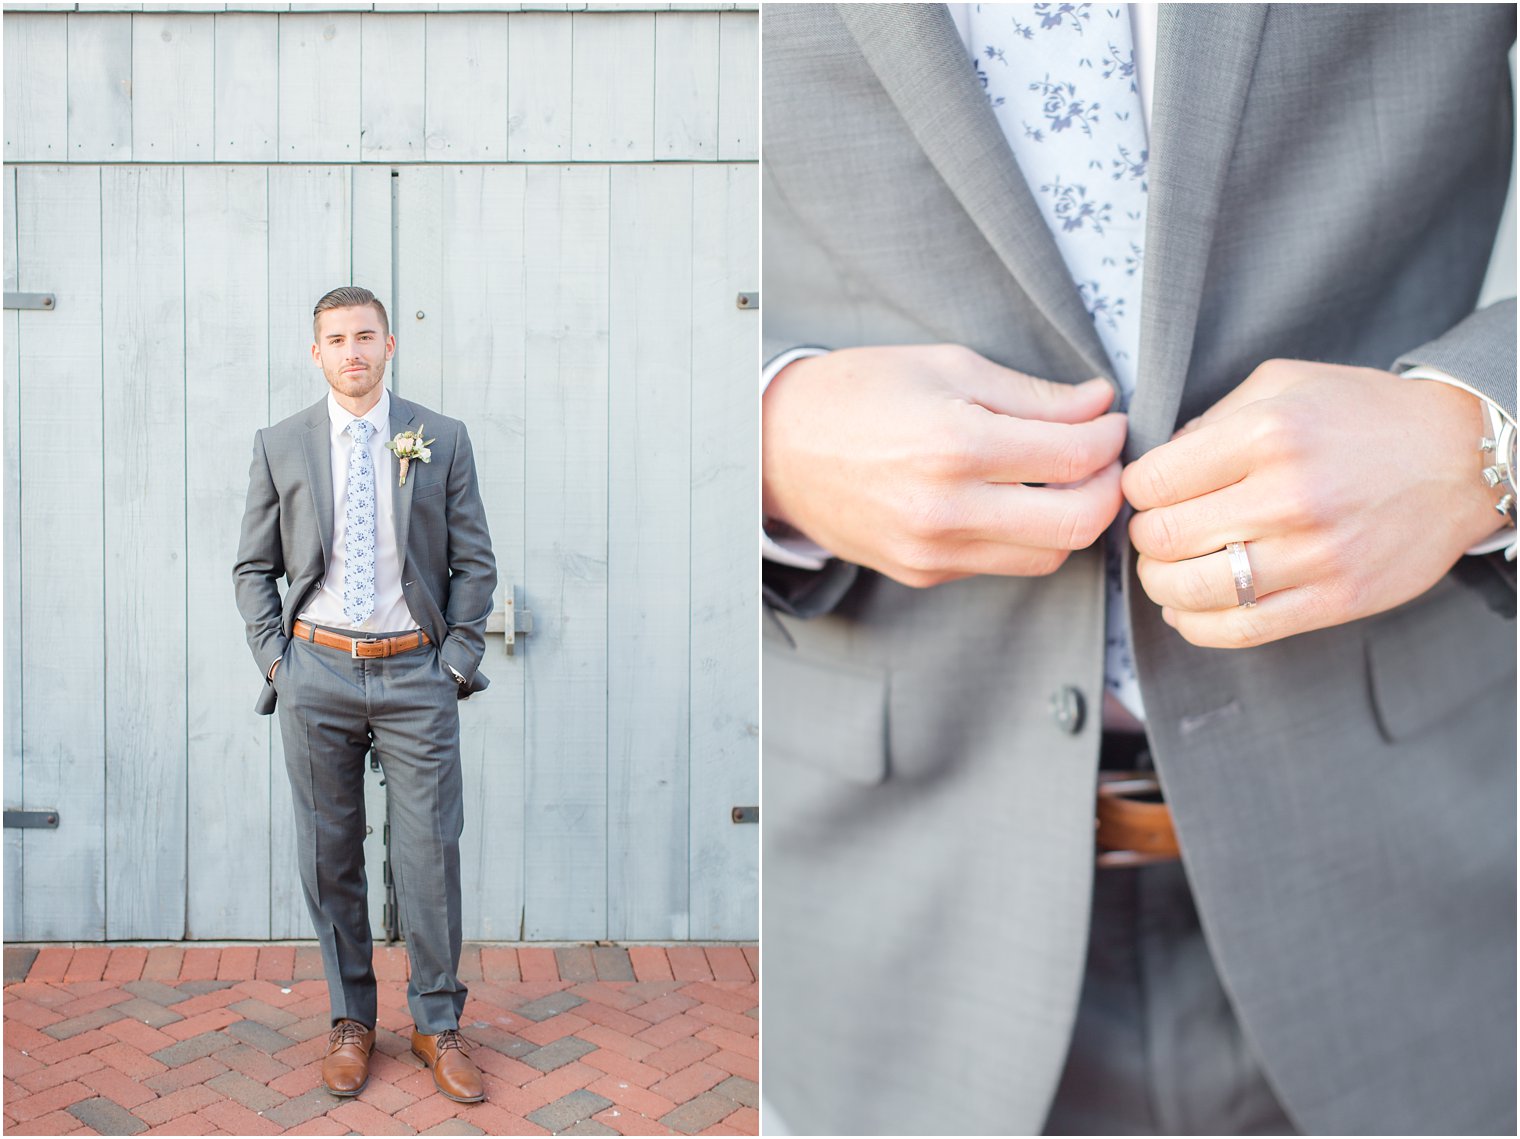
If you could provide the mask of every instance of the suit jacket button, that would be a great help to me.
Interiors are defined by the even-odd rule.
[[[1081,730],[1085,717],[1085,700],[1080,690],[1073,686],[1067,685],[1052,693],[1049,700],[1049,709],[1053,720],[1064,732],[1074,735]]]

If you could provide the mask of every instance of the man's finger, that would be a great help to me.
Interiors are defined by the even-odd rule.
[[[1095,541],[1113,521],[1123,500],[1119,488],[1120,465],[1116,460],[1077,487],[1065,488],[988,484],[965,495],[966,508],[962,536],[969,540],[981,539],[1048,550],[1084,549]]]
[[[1126,499],[1138,512],[1184,502],[1235,484],[1250,470],[1249,452],[1230,423],[1199,425],[1155,448],[1128,465],[1123,475],[1122,488]]]
[[[963,391],[981,405],[1000,414],[1057,423],[1082,423],[1101,415],[1115,403],[1116,389],[1111,382],[1100,377],[1076,384],[1054,382],[1003,367],[985,358],[978,357],[958,380]]]
[[[1167,608],[1162,611],[1163,619],[1191,643],[1200,647],[1237,649],[1253,647],[1337,623],[1316,592],[1305,588],[1289,588],[1275,593],[1261,600],[1252,608],[1233,608],[1208,612],[1191,612]]]
[[[1273,536],[1277,531],[1277,524],[1272,518],[1272,504],[1262,502],[1245,490],[1250,483],[1244,482],[1178,503],[1135,513],[1128,524],[1131,543],[1138,552],[1161,561],[1177,562],[1200,557],[1223,549],[1231,541],[1251,542]]]
[[[979,459],[977,469],[967,472],[987,483],[1074,483],[1089,477],[1113,463],[1121,453],[1127,433],[1127,417],[1120,413],[1105,414],[1088,422],[1072,424],[1017,418],[983,412],[972,419],[976,436],[970,445]]]
[[[1137,561],[1137,573],[1146,594],[1153,602],[1164,607],[1189,612],[1207,612],[1235,608],[1239,601],[1227,552],[1220,551],[1177,562],[1165,562],[1141,553]],[[1300,585],[1315,572],[1295,550],[1295,544],[1277,539],[1247,542],[1247,551],[1258,601],[1280,590]]]

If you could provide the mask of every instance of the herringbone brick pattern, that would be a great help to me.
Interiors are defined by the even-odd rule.
[[[461,1027],[482,1072],[488,1099],[477,1105],[458,1104],[437,1093],[428,1070],[409,1052],[411,1021],[404,996],[409,965],[404,947],[375,948],[380,1020],[369,1082],[360,1096],[342,1100],[319,1084],[330,1021],[327,991],[314,944],[232,946],[12,946],[5,949],[4,1056],[4,1131],[25,1135],[503,1134],[758,1134],[758,951],[754,946],[608,947],[545,948],[466,944],[460,973],[471,990]]]

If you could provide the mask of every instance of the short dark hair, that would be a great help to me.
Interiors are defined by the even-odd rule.
[[[389,325],[386,310],[381,301],[368,289],[357,286],[343,286],[330,291],[319,300],[313,312],[313,332],[314,340],[318,339],[318,326],[320,314],[333,309],[371,305],[378,311],[384,334],[389,337]]]

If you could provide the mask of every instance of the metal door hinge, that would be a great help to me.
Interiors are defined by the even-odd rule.
[[[759,292],[742,292],[737,295],[736,302],[736,307],[745,310],[758,310],[759,306]]]
[[[54,310],[56,306],[55,294],[45,293],[4,292],[4,309]]]
[[[9,828],[33,828],[56,829],[59,824],[59,814],[57,810],[30,811],[6,809],[4,813],[4,827]]]
[[[731,821],[736,824],[751,824],[758,823],[759,806],[734,806],[731,811]]]

